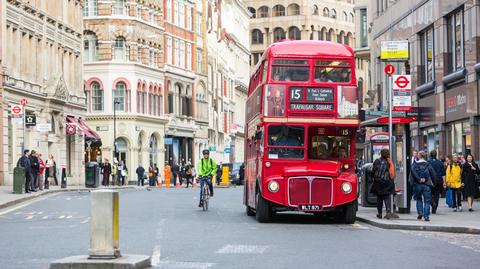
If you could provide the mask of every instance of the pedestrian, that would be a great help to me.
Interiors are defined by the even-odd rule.
[[[244,177],[245,169],[245,165],[246,164],[242,163],[239,169],[239,185],[243,185],[244,183]]]
[[[31,169],[30,156],[30,152],[27,148],[25,151],[24,149],[24,154],[17,162],[17,167],[21,167],[24,168],[25,180],[25,191],[26,193],[30,193],[31,189],[31,174],[32,176]]]
[[[156,186],[159,175],[159,168],[158,168],[156,163],[154,163],[153,166],[153,185],[151,186]]]
[[[420,151],[418,154],[418,159],[416,163],[411,170],[409,180],[413,186],[417,202],[416,203],[417,211],[418,215],[417,219],[419,220],[423,219],[428,222],[430,214],[431,193],[435,183],[434,182],[436,177],[435,172],[433,168],[425,159],[426,155],[424,151]]]
[[[386,219],[394,218],[392,211],[391,196],[395,194],[394,175],[393,163],[390,159],[390,153],[388,149],[384,148],[380,151],[381,155],[380,158],[376,159],[373,164],[372,171],[373,176],[374,180],[372,187],[372,193],[377,194],[377,218],[382,219],[382,214],[383,204],[385,204],[386,215],[385,216]]]
[[[154,168],[152,163],[151,163],[148,169],[148,173],[147,174],[149,181],[149,186],[154,186]]]
[[[103,176],[102,184],[103,186],[107,186],[109,185],[109,181],[112,171],[112,167],[110,163],[109,162],[108,158],[104,158],[103,161],[103,163],[101,165],[101,169]]]
[[[216,176],[216,184],[219,185],[220,185],[222,174],[222,162],[219,162],[218,167],[217,165]]]
[[[418,160],[418,151],[416,149],[412,149],[411,160],[411,165],[414,165]]]
[[[461,172],[462,168],[457,155],[452,155],[454,156],[449,156],[450,162],[446,169],[446,185],[451,189],[452,193],[453,202],[452,207],[455,212],[462,211],[461,194],[462,181],[461,180]]]
[[[56,163],[54,159],[53,155],[50,154],[48,159],[47,160],[46,164],[45,179],[45,185],[47,190],[51,184],[50,178],[53,177],[56,186],[58,184],[56,172]]]
[[[117,184],[118,180],[118,161],[115,157],[114,160],[112,167],[112,186],[115,186]]]
[[[37,179],[38,172],[40,168],[40,164],[39,164],[37,156],[37,152],[34,150],[32,150],[31,153],[30,157],[31,169],[31,178],[32,176],[31,185],[31,191],[36,192],[38,187],[38,183]]]
[[[144,176],[145,170],[141,164],[140,163],[137,169],[136,168],[137,180],[137,186],[144,186]]]
[[[185,170],[186,188],[188,188],[190,184],[191,185],[193,186],[193,176],[192,165],[189,161],[185,166],[184,170]]]
[[[44,187],[44,177],[45,163],[42,158],[42,154],[40,153],[38,153],[39,170],[37,174],[37,180],[39,188],[39,190],[43,191]]]
[[[430,150],[430,158],[428,162],[432,167],[434,171],[436,176],[435,175],[434,185],[435,185],[432,190],[432,197],[431,202],[432,210],[432,214],[436,214],[437,209],[439,204],[439,199],[443,191],[445,183],[445,169],[444,165],[441,161],[437,159],[437,154],[436,150],[432,150],[431,152]]]
[[[478,164],[474,160],[473,155],[467,153],[466,157],[466,161],[464,165],[463,165],[461,178],[462,182],[462,186],[465,191],[465,195],[467,198],[468,208],[469,206],[469,212],[475,211],[473,209],[473,201],[475,196],[478,191],[476,187],[476,178],[480,176],[480,170]]]
[[[172,168],[173,177],[172,186],[175,186],[179,176],[179,173],[180,169],[179,164],[178,162],[174,162],[172,167],[171,170]]]
[[[128,174],[128,171],[124,161],[122,160],[120,160],[118,168],[119,176],[119,182],[118,182],[121,186],[125,185],[125,179]]]
[[[459,160],[460,163],[463,167],[463,163],[464,165],[466,161],[465,156],[462,152],[458,152],[458,155],[457,153]]]

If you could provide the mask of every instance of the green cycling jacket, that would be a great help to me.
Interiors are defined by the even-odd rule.
[[[209,159],[201,158],[199,162],[197,172],[198,172],[198,176],[215,176],[217,168],[217,164],[216,163],[212,158],[207,158]]]

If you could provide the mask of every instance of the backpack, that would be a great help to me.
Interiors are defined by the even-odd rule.
[[[374,163],[374,176],[373,174],[374,181],[381,182],[381,181],[385,181],[390,179],[389,170],[389,165],[388,161],[379,159],[377,159]]]

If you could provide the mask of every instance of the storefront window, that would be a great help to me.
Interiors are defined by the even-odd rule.
[[[450,129],[451,135],[450,140],[451,138],[451,148],[450,153],[460,153],[467,154],[471,153],[471,128],[469,122],[457,122],[452,124]]]

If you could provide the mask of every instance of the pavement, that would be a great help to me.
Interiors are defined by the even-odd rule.
[[[440,204],[436,214],[431,214],[429,223],[422,220],[417,220],[416,205],[416,201],[412,200],[411,207],[411,213],[407,214],[398,214],[400,218],[398,219],[378,219],[376,216],[377,212],[376,207],[362,207],[360,204],[357,214],[357,220],[380,228],[389,229],[405,230],[428,231],[473,234],[480,234],[480,203],[478,200],[474,202],[473,206],[474,212],[468,212],[467,202],[462,202],[463,208],[463,212],[455,212],[447,206],[444,199],[440,199]]]

